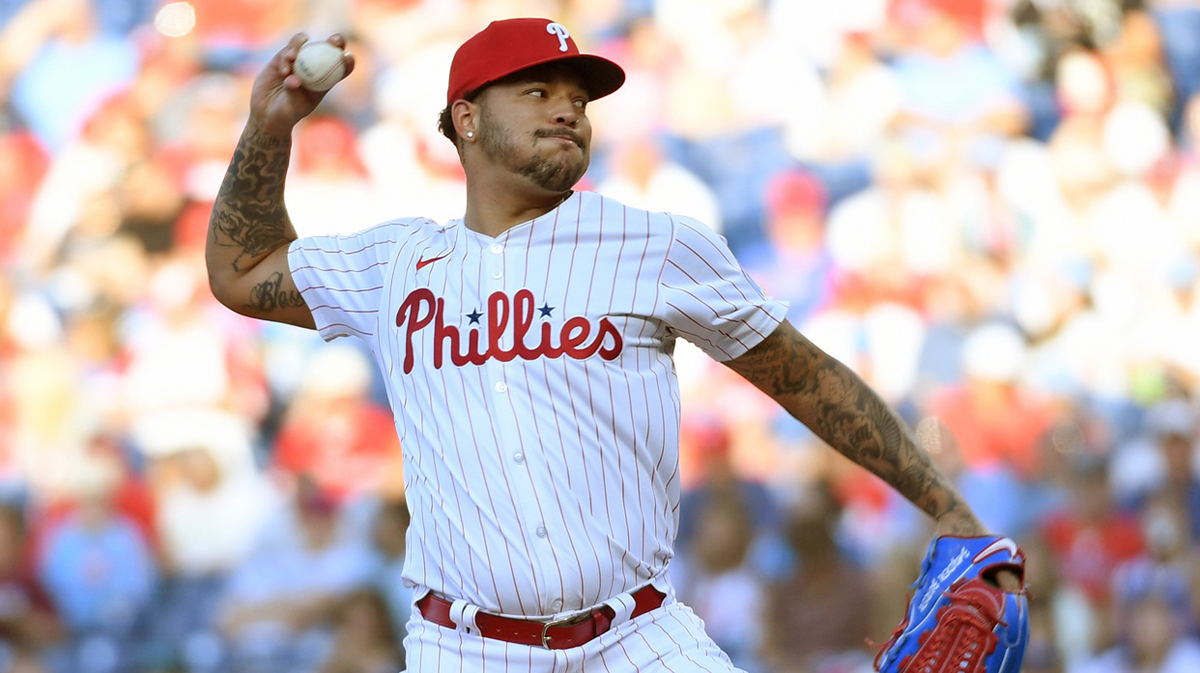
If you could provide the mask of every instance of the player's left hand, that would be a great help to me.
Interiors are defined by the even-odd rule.
[[[995,574],[995,581],[1002,590],[1009,592],[1019,592],[1023,590],[1023,583],[1019,576],[1014,572],[1010,570],[1001,570]]]
[[[934,539],[947,536],[961,536],[970,537],[985,536],[989,534],[980,521],[971,513],[963,514],[946,514],[937,520],[934,533]],[[993,581],[1006,591],[1013,592],[1021,591],[1023,586],[1022,580],[1016,573],[1009,570],[1001,570],[988,580]]]
[[[965,537],[950,535],[935,538],[928,550],[903,620],[875,659],[875,668],[883,673],[1018,673],[1029,637],[1028,608],[1023,583],[1025,556],[1012,539],[988,535]]]

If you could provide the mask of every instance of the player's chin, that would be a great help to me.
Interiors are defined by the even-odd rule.
[[[560,193],[565,192],[573,188],[582,178],[582,173],[560,173],[553,176],[548,176],[543,179],[538,181],[539,186],[546,191],[553,193]]]
[[[539,163],[531,170],[525,174],[545,190],[557,193],[567,191],[580,181],[586,172],[589,164],[588,158],[585,154],[585,157],[572,159],[561,156],[557,159]]]

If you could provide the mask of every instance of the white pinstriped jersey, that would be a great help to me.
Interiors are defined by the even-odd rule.
[[[587,608],[662,575],[671,556],[677,526],[679,395],[671,355],[676,337],[691,340],[719,361],[734,358],[762,340],[784,317],[786,305],[767,299],[742,270],[720,237],[697,221],[634,209],[593,192],[576,192],[555,210],[493,238],[470,230],[458,219],[442,225],[426,219],[400,219],[352,235],[304,238],[291,244],[288,263],[324,339],[355,335],[367,342],[384,374],[404,455],[406,493],[412,513],[405,579],[422,592],[426,588],[494,612],[516,615],[550,615]]]

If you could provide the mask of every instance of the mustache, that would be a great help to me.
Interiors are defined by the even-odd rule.
[[[558,129],[543,129],[539,130],[535,133],[535,137],[542,138],[548,137],[553,138],[565,138],[573,142],[582,149],[585,147],[584,141],[579,133],[573,130],[564,128]]]

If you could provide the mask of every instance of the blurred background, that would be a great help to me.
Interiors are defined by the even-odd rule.
[[[584,184],[635,206],[695,216],[718,230],[768,293],[791,302],[790,319],[815,342],[851,366],[900,410],[990,527],[1015,537],[1028,553],[1032,632],[1025,672],[1200,671],[1197,612],[1200,529],[1196,386],[1200,362],[1200,0],[0,0],[0,672],[44,673],[253,671],[355,673],[399,671],[409,597],[399,581],[407,519],[398,446],[378,374],[354,341],[323,342],[306,330],[246,320],[217,305],[208,291],[202,254],[209,210],[244,121],[252,77],[293,32],[346,34],[359,66],[298,129],[286,201],[300,235],[352,231],[395,216],[459,217],[464,205],[462,177],[452,145],[435,131],[455,47],[495,17],[546,15],[566,24],[582,47],[617,59],[629,74],[623,89],[588,108],[596,128],[593,164]],[[736,663],[752,673],[863,672],[901,614],[931,527],[908,503],[834,453],[725,368],[683,347],[677,357],[685,410],[680,537],[671,579]]]

